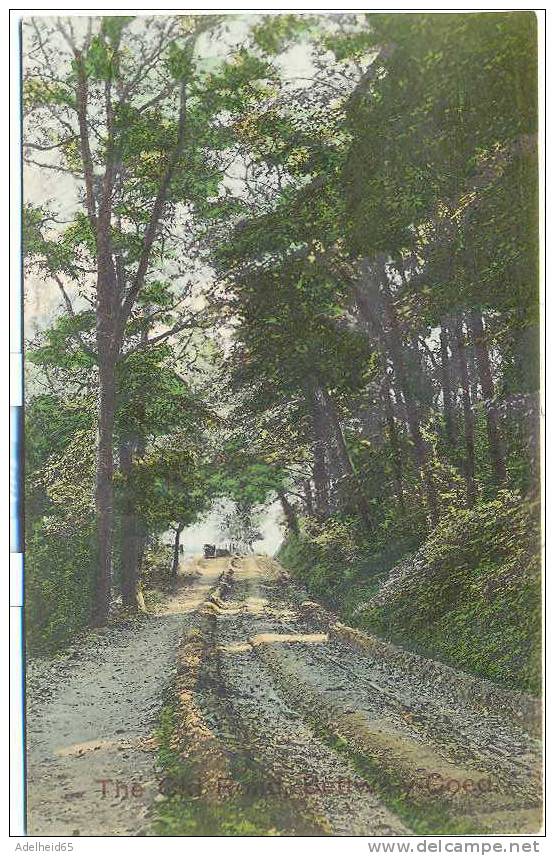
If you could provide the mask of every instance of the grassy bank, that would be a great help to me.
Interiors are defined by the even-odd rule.
[[[282,546],[278,558],[314,594],[327,600],[348,623],[402,645],[508,687],[537,694],[541,692],[541,570],[538,507],[505,490],[493,501],[481,504],[470,510],[456,510],[447,515],[415,552],[410,552],[411,537],[396,538],[396,548],[376,550],[371,540],[361,539],[353,521],[332,521],[330,525],[305,524],[300,537],[292,537]],[[385,586],[392,568],[397,579]]]

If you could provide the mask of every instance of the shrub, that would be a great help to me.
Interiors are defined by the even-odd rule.
[[[87,626],[91,616],[96,551],[95,547],[94,530],[92,526],[74,532],[71,538],[51,532],[43,521],[38,521],[26,543],[25,560],[25,602],[26,642],[31,653],[48,653],[60,648],[77,632]]]
[[[521,690],[537,693],[541,692],[541,572],[539,503],[522,499],[518,493],[503,490],[490,502],[483,502],[471,510],[454,509],[447,513],[413,556],[421,531],[417,525],[406,525],[404,533],[399,522],[389,528],[392,541],[369,539],[355,551],[342,528],[332,525],[327,536],[306,530],[297,538],[290,538],[280,551],[279,558],[315,594],[328,600],[350,623],[465,670]],[[405,560],[395,568],[395,585],[381,586],[404,552]]]
[[[523,501],[517,494],[502,490],[493,501],[482,504],[470,511],[458,511],[443,519],[419,551],[424,570],[405,577],[404,582],[379,604],[361,612],[359,622],[362,626],[402,643],[408,643],[451,664],[517,688],[535,693],[541,691],[541,573],[539,521],[537,504]]]

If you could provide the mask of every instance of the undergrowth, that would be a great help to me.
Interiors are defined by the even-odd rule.
[[[456,509],[445,515],[414,555],[414,570],[378,604],[375,597],[396,561],[410,559],[409,539],[397,544],[397,555],[376,552],[371,542],[358,539],[352,521],[336,521],[304,525],[300,536],[290,536],[277,557],[311,592],[327,601],[348,623],[456,667],[512,688],[536,694],[541,693],[541,573],[539,511],[537,503],[527,502],[514,492],[501,491],[494,500],[480,504],[471,510]]]

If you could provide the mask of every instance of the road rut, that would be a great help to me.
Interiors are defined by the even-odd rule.
[[[539,741],[523,721],[456,695],[457,673],[443,681],[429,682],[430,661],[413,656],[410,670],[378,648],[354,643],[329,612],[309,601],[278,564],[261,556],[197,562],[197,575],[164,602],[159,614],[146,616],[134,630],[110,628],[103,636],[89,637],[84,650],[50,668],[51,696],[45,700],[35,691],[29,716],[29,832],[37,834],[152,834],[152,806],[160,797],[152,730],[164,689],[177,680],[188,755],[205,767],[205,799],[226,799],[230,780],[229,757],[240,755],[256,766],[261,796],[288,802],[288,819],[276,834],[401,835],[423,830],[419,818],[436,817],[434,831],[533,833],[541,828],[541,754]],[[479,699],[494,691],[476,679],[464,678]],[[99,783],[107,779],[141,791],[136,795]]]

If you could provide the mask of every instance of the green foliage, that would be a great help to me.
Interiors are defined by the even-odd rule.
[[[55,82],[48,82],[38,77],[31,76],[26,78],[23,85],[23,104],[26,110],[31,110],[37,107],[49,104],[59,106],[64,106],[75,107],[75,98],[68,85],[62,80]]]
[[[94,432],[89,429],[75,431],[60,454],[51,454],[45,463],[30,479],[30,488],[35,489],[43,489],[50,502],[49,512],[44,521],[44,525],[47,530],[60,534],[67,534],[84,525],[94,512],[94,480],[96,460],[94,438]]]
[[[65,519],[71,526],[87,519],[90,506],[91,469],[94,456],[94,445],[91,441],[91,430],[94,418],[93,403],[88,399],[59,398],[53,395],[43,394],[35,397],[25,410],[25,507],[28,526],[32,529],[36,521],[45,515],[50,519],[50,524],[45,522],[45,527],[59,528]]]
[[[133,16],[107,16],[102,19],[101,30],[108,40],[113,46],[117,45],[122,35],[123,31],[133,20]]]
[[[92,412],[86,401],[69,398],[64,400],[53,395],[44,393],[34,397],[25,409],[25,441],[26,469],[28,473],[33,473],[43,465],[50,455],[63,453],[71,437],[79,430],[85,430],[92,425]]]
[[[374,83],[359,87],[351,100],[347,115],[353,139],[342,177],[347,202],[349,240],[354,251],[367,255],[416,251],[428,263],[429,306],[436,322],[447,310],[469,305],[521,312],[519,324],[536,323],[538,246],[537,207],[537,159],[535,137],[537,131],[536,26],[534,13],[369,15],[377,43],[386,46],[376,64],[381,71]],[[519,204],[513,204],[516,189]]]
[[[175,43],[171,43],[169,47],[167,65],[169,73],[177,80],[183,80],[191,73],[192,67],[192,59],[190,50]]]
[[[160,592],[167,588],[171,581],[168,576],[168,570],[172,564],[173,546],[163,542],[161,538],[151,534],[148,539],[143,558],[141,574],[141,586],[145,597],[145,601],[148,609],[149,601],[153,601],[160,596]]]
[[[389,520],[377,531],[370,535],[359,519],[336,515],[323,521],[305,520],[301,536],[289,535],[279,550],[278,559],[304,583],[310,592],[324,599],[341,612],[347,614],[351,604],[374,593],[391,568],[407,553],[419,546],[425,536],[426,526],[422,511],[413,515],[399,516],[394,520]]]
[[[84,66],[86,74],[95,80],[104,81],[111,80],[116,70],[113,64],[117,63],[117,54],[105,40],[100,35],[96,35],[91,40],[90,46],[84,59]]]
[[[92,495],[94,480],[94,437],[90,436],[94,417],[92,402],[68,397],[62,399],[50,394],[43,394],[35,397],[25,410],[25,583],[26,637],[31,653],[49,653],[61,647],[89,623],[95,578],[95,546]]]
[[[294,40],[315,26],[317,22],[313,16],[303,15],[279,14],[277,15],[269,15],[252,29],[252,37],[255,44],[263,51],[268,54],[279,54]]]
[[[512,687],[538,694],[541,690],[541,564],[539,548],[538,502],[523,501],[515,492],[500,491],[494,500],[477,505],[473,510],[454,509],[425,540],[425,520],[399,521],[396,528],[388,529],[381,549],[350,520],[333,519],[321,524],[309,521],[300,536],[289,536],[277,556],[312,593],[327,600],[350,623],[474,673]],[[410,554],[420,543],[414,572],[383,604],[360,610],[378,592],[388,573],[401,559],[410,567]]]
[[[272,63],[266,59],[258,56],[245,47],[241,47],[214,72],[206,76],[206,90],[207,104],[214,113],[224,110],[230,111],[234,114],[241,113],[247,108],[256,108],[270,92],[267,87],[278,80],[278,74]]]
[[[53,218],[49,212],[30,204],[25,204],[23,208],[22,223],[22,233],[23,253],[27,264],[36,267],[49,275],[62,272],[74,275],[79,251],[84,248],[90,251],[94,248],[95,243],[89,222],[83,215],[77,214],[75,220],[64,232],[61,236],[51,237],[48,227],[50,222]]]
[[[91,354],[84,350],[75,334],[90,333],[94,326],[95,321],[93,312],[88,309],[73,315],[60,315],[49,329],[45,331],[42,342],[29,350],[27,358],[29,362],[47,369],[49,368],[60,369],[76,374],[82,372],[87,375],[95,364],[95,359]]]
[[[425,653],[442,659],[450,664],[513,687],[538,694],[541,690],[541,564],[539,553],[539,524],[537,503],[523,502],[517,494],[501,491],[493,501],[479,505],[471,511],[458,511],[446,517],[428,538],[417,555],[424,561],[424,570],[412,575],[401,589],[382,605],[363,611],[358,620],[361,626],[394,640],[413,645]]]
[[[130,472],[117,474],[116,481],[121,504],[130,500],[145,532],[152,534],[164,531],[171,525],[193,523],[209,506],[214,495],[210,481],[209,457],[204,448],[207,428],[212,424],[214,416],[183,378],[172,370],[171,351],[166,346],[136,351],[120,362],[118,369],[118,392],[116,432],[120,442],[134,444],[135,455]]]
[[[31,654],[49,654],[61,648],[90,622],[95,575],[95,548],[94,527],[90,521],[72,528],[71,532],[53,533],[44,521],[38,521],[32,526],[26,526],[25,569],[25,605],[26,641]]]
[[[231,439],[218,454],[218,461],[210,476],[210,481],[215,496],[226,497],[249,508],[263,504],[271,493],[283,487],[284,475],[278,467],[264,461],[237,444],[241,442],[241,437]]]

